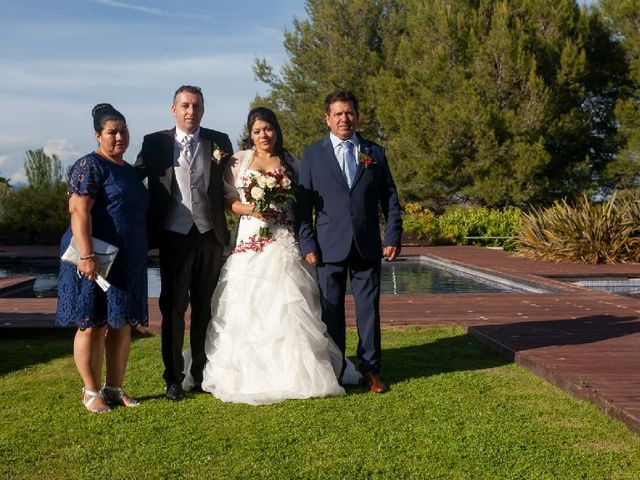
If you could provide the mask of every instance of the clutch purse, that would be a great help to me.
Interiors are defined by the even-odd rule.
[[[105,293],[111,286],[106,278],[116,258],[119,248],[97,238],[92,238],[92,242],[95,258],[99,265],[99,269],[95,281]],[[61,261],[77,266],[80,259],[79,250],[73,236],[68,247],[61,257]]]

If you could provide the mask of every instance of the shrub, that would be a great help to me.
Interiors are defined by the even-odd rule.
[[[491,209],[475,206],[455,206],[448,209],[431,223],[429,234],[431,243],[435,245],[460,244],[468,243],[492,246],[500,246],[507,247],[510,242],[510,237],[514,237],[521,220],[521,211],[514,207],[508,207],[503,210]],[[466,241],[465,237],[484,237]]]
[[[563,200],[546,209],[535,209],[523,215],[523,223],[515,243],[521,256],[561,262],[572,262],[592,264],[635,262],[640,261],[640,201],[637,196],[629,193],[623,195],[615,194],[605,202],[595,204],[590,202],[585,194],[574,207]]]
[[[417,239],[424,239],[428,237],[430,225],[434,221],[435,217],[433,213],[428,209],[422,207],[419,203],[413,202],[415,203],[407,203],[404,208],[403,215],[403,228],[404,232],[414,235]]]
[[[5,233],[22,233],[26,235],[28,243],[57,243],[68,226],[69,221],[68,200],[65,184],[59,184],[55,187],[35,189],[29,186],[14,191],[7,197],[0,223],[0,232]]]

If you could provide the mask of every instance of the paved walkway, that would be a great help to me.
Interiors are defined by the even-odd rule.
[[[559,278],[600,276],[640,278],[640,264],[591,266],[559,264],[522,259],[501,250],[472,247],[417,247],[404,249],[403,255],[423,255],[479,270],[497,273],[502,276],[540,286],[551,293],[508,293],[445,295],[384,295],[380,304],[384,325],[456,325],[464,327],[470,334],[512,360],[576,396],[594,403],[607,414],[622,421],[633,431],[640,435],[640,300],[575,286],[558,280]],[[0,332],[0,336],[16,328],[52,326],[55,299],[28,299],[0,298]],[[160,323],[157,299],[150,299],[150,332],[158,332]],[[354,324],[353,304],[348,300],[348,323]],[[0,247],[0,261],[13,253]],[[23,257],[37,258],[38,254],[33,252]]]

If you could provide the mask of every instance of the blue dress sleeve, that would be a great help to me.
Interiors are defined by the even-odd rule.
[[[69,181],[68,194],[75,194],[81,196],[88,196],[93,199],[97,197],[98,192],[102,183],[102,174],[97,161],[93,156],[85,156],[77,161],[72,168]]]

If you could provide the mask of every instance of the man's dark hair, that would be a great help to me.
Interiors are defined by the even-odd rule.
[[[175,103],[176,99],[179,94],[183,92],[187,92],[192,94],[199,95],[202,101],[204,102],[202,91],[200,87],[188,85],[183,85],[178,88],[175,93],[173,99],[173,103]]]
[[[352,104],[356,112],[359,113],[358,108],[358,103],[357,99],[354,94],[348,91],[344,90],[338,90],[333,92],[326,96],[325,101],[325,112],[329,115],[331,106],[335,101],[349,102]]]

